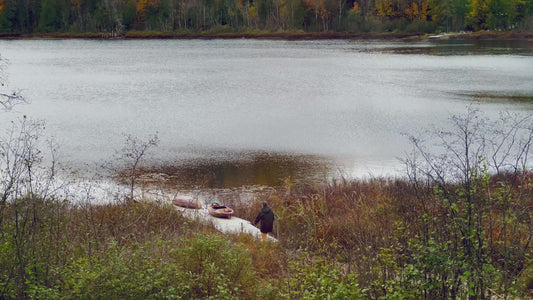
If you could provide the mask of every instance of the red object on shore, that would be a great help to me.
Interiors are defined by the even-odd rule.
[[[198,199],[188,196],[184,196],[176,195],[172,200],[173,204],[177,206],[188,208],[198,209],[202,208],[202,206]]]
[[[230,208],[226,206],[217,203],[213,203],[208,205],[208,210],[209,214],[215,217],[223,218],[227,218],[230,219],[233,213],[233,209]]]

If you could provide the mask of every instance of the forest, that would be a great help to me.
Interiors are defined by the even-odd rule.
[[[112,36],[121,36],[129,32],[164,32],[185,33],[189,32],[224,33],[281,32],[352,32],[356,33],[377,32],[397,32],[420,33],[474,31],[489,30],[498,31],[521,30],[530,30],[533,26],[533,0],[0,0],[0,34],[9,35],[59,33],[106,33]]]

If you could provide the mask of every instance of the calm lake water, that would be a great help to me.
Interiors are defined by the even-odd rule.
[[[450,115],[465,112],[468,105],[474,102],[491,117],[503,110],[530,112],[533,108],[533,42],[422,41],[416,42],[335,40],[325,41],[229,40],[126,40],[104,41],[68,40],[2,40],[0,44],[0,56],[8,61],[9,88],[21,90],[31,103],[0,114],[0,125],[5,128],[9,121],[24,115],[45,120],[48,134],[60,144],[60,159],[74,166],[94,166],[110,159],[124,144],[123,134],[132,134],[142,139],[157,132],[161,143],[149,154],[152,159],[187,178],[196,178],[214,187],[246,184],[273,184],[289,176],[351,176],[401,174],[402,167],[398,159],[411,149],[405,133],[414,133],[433,125],[445,126]],[[511,101],[518,97],[529,101]]]

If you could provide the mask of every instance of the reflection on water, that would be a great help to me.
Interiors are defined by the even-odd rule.
[[[451,115],[464,113],[467,105],[477,100],[475,94],[511,95],[511,100],[481,101],[480,109],[490,118],[498,117],[501,110],[522,111],[533,106],[519,101],[533,95],[532,42],[522,41],[354,41],[350,40],[298,41],[254,40],[133,40],[107,41],[71,40],[0,40],[1,55],[10,60],[9,71],[10,86],[23,90],[32,103],[0,116],[0,127],[24,115],[46,122],[48,135],[60,145],[60,158],[71,166],[99,165],[123,147],[123,134],[129,134],[141,138],[157,133],[161,143],[151,154],[156,161],[171,162],[169,167],[154,169],[175,184],[186,183],[193,186],[224,187],[261,184],[278,186],[286,179],[312,178],[337,175],[338,170],[349,176],[394,172],[398,162],[412,147],[404,134],[413,134],[434,125],[445,128]],[[336,161],[332,165],[324,157]]]
[[[241,159],[229,160],[211,160],[207,159],[193,160],[171,164],[167,163],[145,169],[146,173],[155,174],[164,179],[165,184],[173,188],[234,188],[244,186],[253,186],[258,185],[276,187],[282,186],[290,182],[308,181],[326,177],[332,164],[326,158],[307,155],[291,155],[272,153],[255,153]]]
[[[421,55],[450,56],[479,55],[514,55],[533,56],[533,41],[523,40],[510,40],[506,41],[496,40],[429,40],[431,41],[413,42],[405,43],[407,42],[391,43],[389,47],[385,47],[378,49],[369,49],[369,52],[376,52],[400,54]]]
[[[457,96],[462,97],[470,98],[479,102],[484,103],[518,103],[525,104],[524,109],[532,110],[530,104],[533,104],[533,95],[523,94],[511,94],[503,92],[479,91],[480,92],[460,93],[456,93]]]

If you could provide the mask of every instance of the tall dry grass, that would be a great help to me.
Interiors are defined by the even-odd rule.
[[[294,257],[290,255],[302,250],[315,260],[320,259],[334,266],[344,274],[357,274],[361,284],[370,288],[375,298],[391,292],[375,286],[390,282],[398,281],[407,266],[416,263],[423,263],[423,259],[440,259],[425,251],[437,251],[461,236],[450,223],[462,221],[448,205],[446,200],[437,195],[434,186],[425,183],[396,179],[374,178],[366,180],[340,180],[328,182],[297,185],[278,190],[272,194],[259,197],[252,204],[237,208],[238,216],[252,221],[265,200],[274,211],[277,218],[273,234],[279,239],[281,248],[285,251],[290,261]],[[477,233],[487,237],[487,250],[479,253],[487,253],[490,265],[494,265],[498,272],[510,278],[518,278],[529,268],[525,257],[531,254],[530,242],[533,235],[533,193],[530,176],[520,179],[508,175],[492,178],[484,190],[477,192],[478,201],[479,221],[485,232]],[[280,260],[272,253],[263,253],[272,257],[266,261]],[[434,261],[435,266],[426,268],[438,267],[438,261]],[[502,186],[507,188],[504,196]],[[459,212],[467,207],[458,207]],[[447,255],[444,251],[438,255]],[[502,216],[507,210],[507,217]],[[462,193],[458,190],[458,198]],[[496,201],[495,197],[503,198]]]
[[[220,266],[206,273],[202,271],[209,262],[185,263],[181,260],[190,257],[203,257],[193,249],[207,250],[207,257],[217,258],[216,248],[223,247],[227,257],[233,261],[246,262],[247,270],[245,278],[241,278],[238,295],[244,295],[251,299],[299,299],[311,291],[317,295],[332,288],[331,281],[337,282],[336,295],[356,295],[360,298],[377,298],[398,293],[406,297],[418,297],[423,292],[415,283],[424,281],[424,274],[438,271],[439,259],[446,259],[449,251],[445,246],[459,236],[450,224],[453,212],[436,193],[433,186],[396,179],[373,178],[366,180],[344,180],[293,184],[258,195],[252,203],[247,203],[236,198],[230,201],[236,216],[251,221],[255,219],[263,201],[267,202],[277,216],[273,234],[280,243],[264,243],[244,234],[223,236],[210,226],[185,219],[172,205],[152,202],[121,202],[102,205],[68,205],[59,202],[35,211],[40,220],[47,220],[48,234],[32,236],[31,245],[39,245],[43,249],[52,246],[52,237],[63,237],[53,243],[58,255],[49,251],[44,254],[54,258],[50,264],[47,279],[39,284],[48,287],[63,280],[62,270],[66,270],[83,281],[71,282],[60,288],[72,291],[72,287],[103,282],[104,277],[93,278],[88,284],[86,270],[102,276],[108,272],[134,280],[127,271],[131,266],[138,274],[164,280],[151,288],[161,295],[175,288],[174,292],[198,296],[206,291],[199,285],[172,286],[169,276],[175,271],[185,278],[190,275],[205,283],[220,270],[228,276],[239,276]],[[525,258],[532,254],[529,246],[533,230],[533,193],[530,177],[518,180],[510,175],[491,179],[479,196],[484,201],[482,222],[487,242],[485,252],[502,278],[527,285],[527,278],[533,271]],[[206,293],[232,293],[227,285],[222,284]],[[0,262],[12,267],[7,255],[0,255]],[[114,286],[118,295],[127,295],[127,291]],[[188,275],[184,270],[193,265],[196,271]],[[15,221],[8,217],[11,211],[7,206],[5,222]],[[4,245],[9,245],[8,235],[3,234]],[[140,258],[146,261],[130,264]],[[490,288],[498,289],[492,280]],[[410,267],[419,269],[409,274]],[[447,273],[443,273],[435,278],[444,278]],[[351,289],[347,287],[357,284],[361,286]],[[148,292],[138,290],[136,296]],[[440,295],[432,289],[430,295]],[[31,251],[19,252],[29,256]]]

